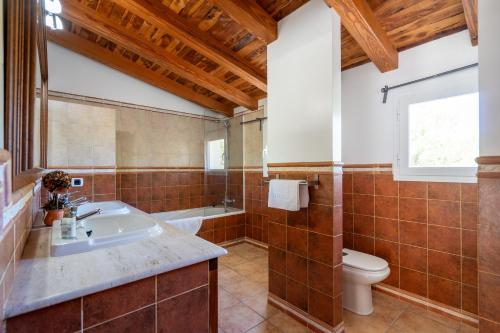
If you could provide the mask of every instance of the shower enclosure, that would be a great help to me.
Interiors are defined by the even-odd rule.
[[[243,209],[243,129],[239,118],[229,118],[231,119],[205,120],[205,173],[204,190],[206,195],[205,216],[211,215],[211,208],[216,207],[222,208],[225,213],[234,212]]]

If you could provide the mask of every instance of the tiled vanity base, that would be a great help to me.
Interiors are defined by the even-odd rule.
[[[79,298],[8,319],[6,323],[6,331],[19,333],[52,332],[172,332],[180,333],[203,332],[217,333],[218,320],[217,307],[218,302],[217,285],[217,258],[193,265]]]

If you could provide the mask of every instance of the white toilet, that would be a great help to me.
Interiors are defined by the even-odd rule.
[[[373,311],[372,294],[371,285],[379,282],[388,277],[390,273],[390,269],[387,261],[375,256],[348,249],[343,249],[343,307],[359,315],[370,315]]]

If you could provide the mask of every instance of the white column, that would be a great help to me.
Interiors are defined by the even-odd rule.
[[[479,81],[480,103],[480,156],[500,156],[500,18],[500,1],[496,0],[479,0]]]
[[[296,162],[314,162],[340,160],[340,71],[340,20],[337,14],[325,5],[324,0],[312,0],[278,23],[278,40],[268,46],[268,137],[269,163]]]

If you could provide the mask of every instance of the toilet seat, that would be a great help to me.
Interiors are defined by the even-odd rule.
[[[384,271],[388,267],[388,263],[384,259],[368,254],[348,249],[343,249],[343,261],[344,267],[346,266],[354,269],[358,269],[363,271],[376,272]]]

